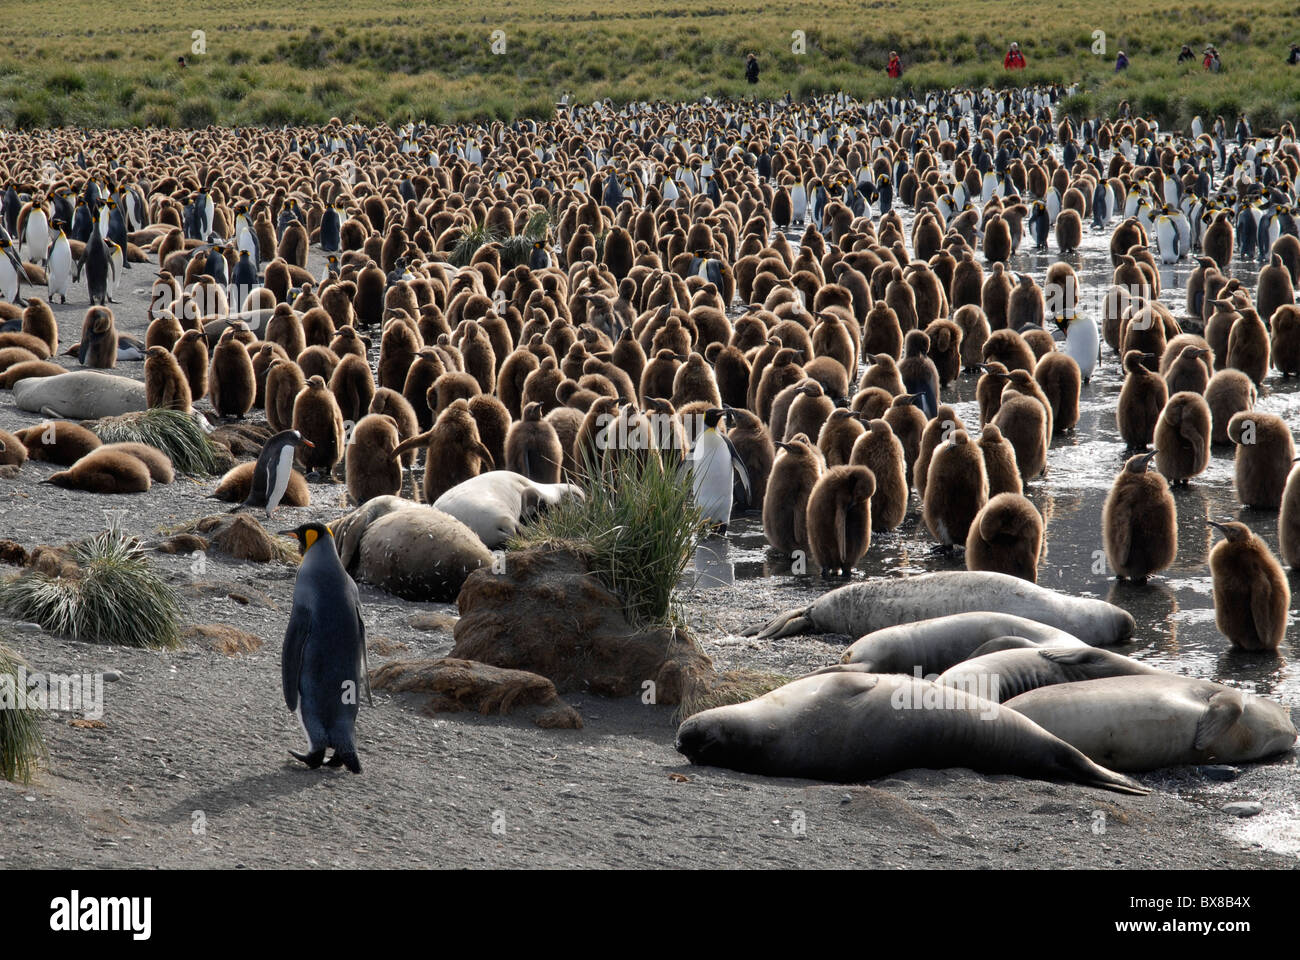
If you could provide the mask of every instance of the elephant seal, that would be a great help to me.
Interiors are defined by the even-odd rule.
[[[1196,764],[1212,761],[1227,763],[1256,760],[1290,749],[1298,736],[1287,709],[1278,703],[1215,682],[1169,674],[1113,677],[1038,688],[1008,700],[1003,706],[1022,714],[1075,747],[1095,761],[1123,771],[1145,771],[1183,764]]]
[[[434,501],[433,507],[455,517],[475,532],[487,548],[496,549],[517,533],[520,522],[539,510],[554,505],[567,495],[582,496],[581,489],[571,484],[548,484],[536,482],[520,474],[503,470],[495,470],[469,479],[448,490]]]
[[[688,718],[679,728],[675,747],[695,764],[717,766],[765,776],[797,777],[846,783],[872,779],[906,769],[964,767],[986,773],[1075,782],[1129,794],[1149,792],[1130,779],[1099,766],[1069,745],[1014,711],[966,693],[914,677],[846,671],[803,677],[749,702],[710,709]]]
[[[1065,631],[1018,616],[981,611],[956,614],[886,627],[866,634],[848,647],[842,658],[843,664],[858,664],[867,672],[890,673],[911,673],[918,668],[923,675],[938,674],[967,659],[994,639],[1013,636],[1041,645],[1064,647],[1085,647],[1081,640]]]
[[[1167,674],[1132,658],[1103,649],[1081,646],[1073,648],[1008,649],[975,657],[952,666],[939,675],[935,683],[975,692],[1002,703],[1039,687],[1117,676]]]
[[[400,496],[386,495],[371,499],[339,520],[330,525],[334,535],[341,561],[350,574],[355,575],[355,563],[363,536],[371,524],[382,517],[397,510],[421,506]]]
[[[978,611],[997,611],[1024,617],[1061,629],[1092,646],[1114,646],[1131,639],[1136,625],[1130,613],[1104,601],[1061,594],[1013,576],[993,572],[945,571],[904,578],[877,578],[831,590],[806,607],[786,611],[764,625],[748,628],[742,635],[768,639],[800,634],[837,633],[860,637],[877,629],[955,613]]]
[[[48,417],[80,420],[101,418],[147,409],[146,387],[144,383],[124,377],[87,370],[82,370],[46,377],[23,379],[13,385],[14,401],[20,409],[41,414]]]

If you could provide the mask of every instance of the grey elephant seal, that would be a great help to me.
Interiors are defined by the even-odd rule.
[[[1184,764],[1196,764],[1212,761],[1229,763],[1256,760],[1290,749],[1298,736],[1287,709],[1278,703],[1211,681],[1168,674],[1141,676],[1123,676],[1043,687],[1008,700],[1003,706],[1024,715],[1097,761],[1118,770],[1143,771]]]
[[[913,677],[846,671],[803,677],[750,702],[708,709],[687,719],[678,730],[676,748],[693,762],[767,776],[797,777],[848,783],[880,777],[903,769],[965,767],[986,773],[1014,774],[1035,779],[1070,781],[1124,793],[1141,794],[1149,791],[1126,777],[1100,767],[1074,748],[1019,714],[970,694]]]
[[[762,626],[748,628],[743,635],[766,639],[801,634],[836,633],[858,637],[886,627],[957,613],[977,611],[996,611],[1020,616],[1061,629],[1091,646],[1113,646],[1131,639],[1135,626],[1132,616],[1120,608],[1101,600],[1067,596],[1010,575],[992,572],[945,571],[904,578],[879,578],[831,590],[808,606],[784,612]]]
[[[434,507],[458,519],[476,533],[488,549],[495,549],[517,534],[520,522],[545,507],[553,506],[566,496],[582,496],[581,490],[575,485],[538,483],[520,474],[503,470],[496,470],[473,477],[449,489],[433,502]]]
[[[981,611],[955,614],[887,627],[868,633],[849,646],[843,655],[842,664],[860,664],[866,672],[889,673],[913,673],[918,668],[923,675],[938,674],[971,657],[976,651],[995,639],[1012,636],[1040,645],[1067,647],[1084,647],[1084,643],[1070,633],[1020,616]]]
[[[48,417],[78,420],[94,419],[147,409],[146,384],[123,377],[87,370],[80,370],[49,377],[24,379],[14,383],[13,390],[15,403],[21,409],[41,414]]]
[[[356,579],[408,600],[427,602],[454,601],[470,572],[493,561],[493,555],[467,525],[435,508],[390,496],[374,498],[332,526],[344,568]]]
[[[1169,676],[1166,672],[1146,665],[1129,657],[1103,649],[1081,646],[1073,648],[1047,647],[1003,650],[972,658],[948,668],[936,679],[936,683],[978,693],[987,698],[1003,702],[1040,687],[1111,677],[1155,674]]]

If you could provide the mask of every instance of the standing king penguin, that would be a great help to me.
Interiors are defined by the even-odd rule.
[[[282,651],[283,691],[287,707],[298,715],[309,742],[308,754],[290,753],[313,769],[322,765],[327,748],[334,751],[328,766],[344,766],[356,775],[361,772],[353,734],[362,690],[371,704],[364,624],[360,612],[357,587],[341,563],[330,527],[320,523],[309,523],[281,533],[297,538],[303,557],[294,590],[293,603]]]
[[[725,532],[731,514],[733,495],[732,471],[738,475],[745,492],[747,509],[752,497],[751,483],[745,463],[728,437],[717,429],[720,420],[725,416],[731,423],[735,416],[726,408],[712,408],[704,412],[704,429],[696,440],[691,455],[691,474],[695,502],[702,511],[705,519]]]

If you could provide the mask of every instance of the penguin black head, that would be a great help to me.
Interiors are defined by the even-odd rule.
[[[298,541],[301,552],[304,556],[311,547],[322,540],[333,541],[332,531],[328,525],[316,522],[312,522],[300,525],[296,528],[278,532],[283,536],[292,536]]]

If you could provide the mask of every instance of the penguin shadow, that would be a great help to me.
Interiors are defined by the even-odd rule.
[[[1114,578],[1106,598],[1108,602],[1132,613],[1139,624],[1146,625],[1149,629],[1167,631],[1168,640],[1138,637],[1133,638],[1137,642],[1154,640],[1158,649],[1175,652],[1166,648],[1177,646],[1177,631],[1174,617],[1180,608],[1174,592],[1159,576],[1142,581]]]
[[[714,533],[700,539],[695,550],[693,563],[695,574],[692,586],[696,589],[709,589],[719,587],[730,587],[735,585],[735,565],[728,557],[730,545],[727,536]]]
[[[324,767],[314,771],[291,759],[286,749],[283,766],[249,775],[241,779],[213,786],[178,801],[160,816],[161,822],[171,824],[190,821],[194,810],[202,810],[208,817],[231,810],[250,806],[273,806],[280,800],[317,787],[324,777],[341,772],[350,777],[345,770],[324,772]]]

